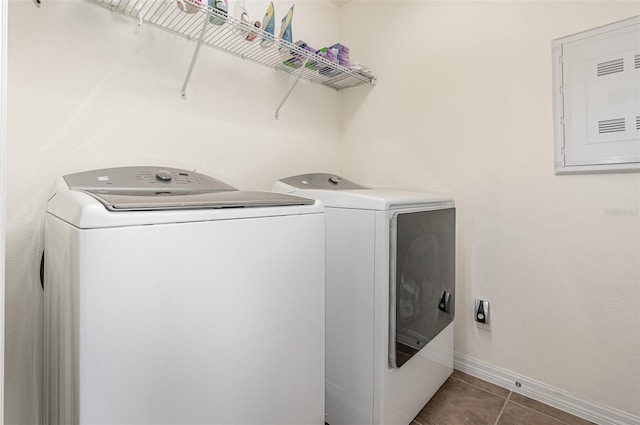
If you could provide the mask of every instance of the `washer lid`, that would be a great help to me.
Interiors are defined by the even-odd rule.
[[[214,178],[193,171],[164,167],[142,166],[132,166],[88,171],[67,175],[63,178],[69,189],[87,193],[102,203],[108,210],[115,211],[160,210],[210,208],[230,208],[263,207],[312,204],[314,201],[293,196],[262,192],[240,191],[236,188]]]
[[[313,204],[313,200],[287,195],[265,192],[258,192],[233,190],[207,193],[183,194],[158,194],[154,195],[148,194],[138,195],[86,192],[98,200],[108,209],[112,211],[125,211],[191,209],[269,207],[295,205],[308,205]]]

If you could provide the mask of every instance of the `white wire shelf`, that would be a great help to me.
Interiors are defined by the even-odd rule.
[[[365,84],[375,85],[377,79],[369,73],[363,73],[347,68],[289,42],[280,39],[232,16],[225,14],[208,6],[205,0],[200,4],[195,0],[88,0],[91,2],[136,20],[140,26],[145,23],[188,39],[198,42],[193,60],[183,87],[183,97],[186,97],[186,87],[201,44],[271,68],[291,74],[296,78],[276,112],[276,117],[280,108],[299,79],[305,80],[340,90]],[[222,25],[209,24],[209,17],[221,21]],[[254,41],[249,41],[245,38],[250,32],[256,35]],[[179,8],[178,4],[192,12],[188,13]],[[269,46],[263,47],[260,42],[264,40]]]

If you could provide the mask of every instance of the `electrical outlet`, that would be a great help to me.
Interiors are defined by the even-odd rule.
[[[490,316],[489,301],[485,300],[475,299],[474,306],[474,320],[478,327],[488,328],[490,323]]]

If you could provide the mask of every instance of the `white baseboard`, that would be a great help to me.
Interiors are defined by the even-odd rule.
[[[640,425],[640,417],[629,414],[602,404],[579,397],[562,390],[495,366],[460,353],[455,352],[454,357],[454,368],[460,371],[523,395],[543,403],[600,425]],[[519,388],[516,383],[520,384]]]

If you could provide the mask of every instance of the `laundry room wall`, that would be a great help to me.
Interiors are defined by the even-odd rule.
[[[640,2],[458,1],[352,1],[341,8],[341,35],[352,50],[366,52],[359,59],[373,68],[380,82],[372,91],[353,91],[343,93],[343,142],[349,166],[347,176],[361,183],[427,190],[449,190],[455,197],[458,210],[457,302],[455,348],[456,352],[605,405],[640,417],[640,174],[553,175],[552,67],[551,40],[640,14]],[[477,329],[472,319],[473,299],[477,297],[491,301],[491,330]]]
[[[186,101],[180,100],[180,90],[196,44],[145,25],[138,27],[136,23],[84,0],[42,1],[42,8],[36,8],[32,0],[11,0],[9,6],[9,50],[6,230],[6,390],[5,419],[7,424],[38,424],[41,381],[42,295],[38,276],[43,240],[43,220],[46,201],[55,180],[62,175],[88,169],[138,164],[163,165],[197,170],[243,189],[268,190],[277,178],[314,170],[342,171],[339,150],[339,92],[303,81],[299,83],[275,121],[274,110],[284,95],[290,81],[288,75],[203,47],[188,87]],[[319,47],[338,42],[339,8],[328,1],[297,1],[293,21],[293,37]],[[268,1],[246,1],[252,20],[262,20]],[[281,20],[293,2],[275,0],[277,32]]]

